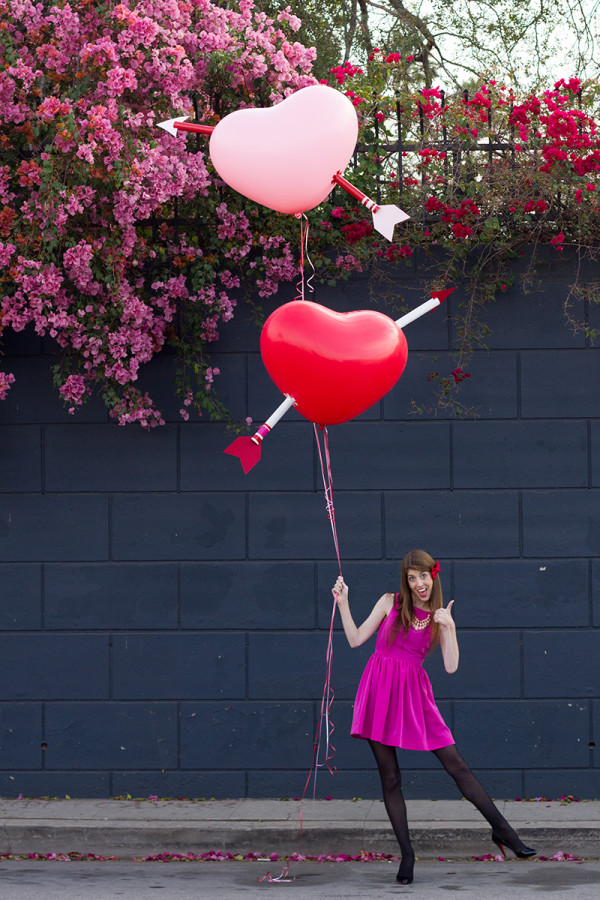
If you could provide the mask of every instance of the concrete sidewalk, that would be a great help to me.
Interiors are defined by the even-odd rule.
[[[307,855],[338,853],[357,855],[363,850],[397,855],[398,849],[381,800],[309,800],[302,803],[303,827],[300,834],[300,802],[271,800],[154,801],[132,800],[32,800],[0,800],[0,853],[22,854],[76,851],[123,858],[146,856],[162,852],[198,854],[211,851],[289,855],[296,852]],[[551,857],[560,850],[581,857],[600,857],[600,801],[573,802],[564,805],[557,801],[527,802],[496,801],[499,807],[527,845],[535,847],[541,855]],[[499,852],[490,839],[490,827],[467,801],[407,801],[412,839],[418,856],[423,859],[445,856],[461,858]]]

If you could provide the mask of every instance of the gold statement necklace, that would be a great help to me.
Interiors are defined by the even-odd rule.
[[[426,619],[419,619],[413,612],[413,616],[411,624],[412,628],[418,631],[425,630],[429,625],[433,616],[431,612],[427,614]]]

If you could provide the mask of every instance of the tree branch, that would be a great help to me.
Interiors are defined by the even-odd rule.
[[[343,0],[343,4],[346,14],[344,18],[344,61],[350,58],[352,46],[354,42],[357,26],[357,0],[351,0],[351,8],[348,16],[348,3]]]
[[[368,8],[366,0],[359,0],[359,4],[361,12],[361,30],[365,44],[368,53],[372,53],[373,49],[373,45],[371,37],[371,32],[368,17]]]

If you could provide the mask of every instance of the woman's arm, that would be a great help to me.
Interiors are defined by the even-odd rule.
[[[374,634],[383,620],[392,608],[393,600],[392,594],[385,594],[377,602],[367,619],[357,628],[349,608],[348,587],[340,575],[332,591],[340,614],[345,634],[350,646],[354,648],[360,646]]]
[[[434,613],[434,621],[438,623],[440,627],[440,645],[443,657],[445,669],[450,674],[456,672],[459,662],[459,650],[457,641],[455,624],[452,618],[451,611],[454,601],[453,599],[446,608],[441,608]]]

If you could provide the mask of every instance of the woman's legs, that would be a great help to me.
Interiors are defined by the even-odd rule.
[[[383,792],[384,803],[401,851],[402,862],[398,872],[397,879],[400,883],[411,883],[413,878],[414,853],[410,840],[405,803],[402,791],[402,780],[397,760],[396,749],[369,739],[369,744],[375,756],[380,776]]]
[[[463,796],[475,806],[492,827],[493,833],[496,837],[505,842],[514,850],[522,851],[527,849],[504,817],[496,807],[488,793],[473,773],[468,765],[458,752],[455,744],[450,746],[435,750],[433,752],[456,783]]]

